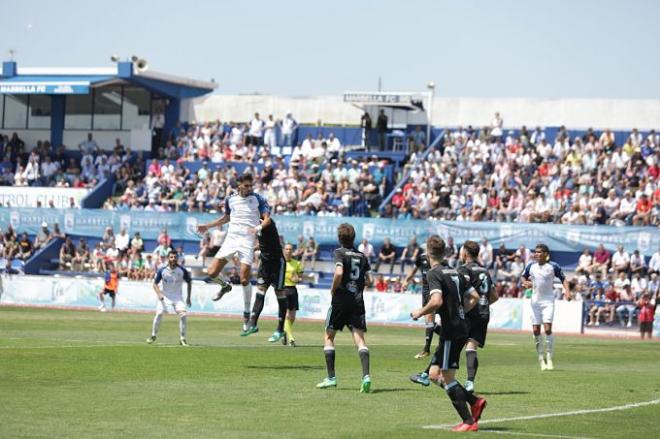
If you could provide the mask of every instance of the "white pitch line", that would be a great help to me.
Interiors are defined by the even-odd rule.
[[[478,429],[479,433],[489,433],[509,435],[523,436],[540,437],[550,438],[569,439],[591,439],[587,437],[575,436],[558,435],[535,433],[531,433],[517,432],[505,431],[482,429]]]
[[[619,411],[640,407],[651,405],[660,404],[660,399],[656,399],[654,400],[636,403],[632,403],[623,405],[597,409],[588,409],[557,413],[525,416],[484,420],[479,422],[480,425],[491,424],[496,423],[539,419],[568,416]],[[448,424],[444,424],[442,425],[431,425],[423,426],[424,429],[447,429],[453,426]]]

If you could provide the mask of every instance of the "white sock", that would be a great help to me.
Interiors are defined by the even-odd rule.
[[[543,348],[542,340],[541,339],[541,335],[536,336],[535,334],[534,338],[536,350],[540,358],[542,357],[544,353]]]
[[[552,334],[548,335],[546,335],[546,345],[547,349],[546,349],[548,354],[551,355],[553,354],[554,342],[554,335]]]
[[[152,326],[152,337],[156,337],[158,331],[161,323],[163,313],[157,313],[155,317],[154,318]]]
[[[184,314],[180,316],[179,326],[180,330],[180,335],[181,339],[186,337],[187,325],[187,315]]]
[[[248,314],[249,315],[251,311],[252,291],[252,287],[250,283],[246,285],[242,286],[244,299],[244,312]]]

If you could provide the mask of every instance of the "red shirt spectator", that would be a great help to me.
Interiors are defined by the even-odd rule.
[[[609,260],[611,255],[609,251],[608,251],[604,248],[601,250],[600,248],[595,251],[593,256],[596,263],[602,264],[606,264]]]
[[[384,278],[383,276],[380,276],[377,281],[375,285],[375,288],[377,292],[386,292],[388,287],[387,282]]]
[[[637,213],[644,214],[650,212],[652,208],[652,202],[646,196],[642,196],[637,202]]]
[[[161,168],[160,164],[157,160],[153,160],[149,166],[148,171],[148,173],[152,173],[160,178],[161,174]]]
[[[640,323],[645,322],[654,322],[654,313],[655,309],[653,305],[651,304],[648,296],[644,295],[639,301],[640,310],[638,319]]]

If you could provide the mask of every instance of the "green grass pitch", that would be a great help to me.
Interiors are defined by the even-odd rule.
[[[172,314],[165,316],[156,345],[144,343],[150,332],[152,314],[107,313],[1,307],[0,312],[0,438],[29,437],[255,437],[272,438],[295,437],[450,437],[456,434],[423,426],[456,424],[459,420],[443,390],[435,386],[425,388],[408,382],[408,375],[423,369],[426,361],[413,359],[424,337],[421,329],[370,326],[367,338],[371,353],[373,394],[359,394],[360,361],[348,333],[337,335],[337,389],[319,390],[314,387],[325,375],[321,323],[296,323],[294,330],[299,347],[292,348],[266,342],[276,323],[271,320],[262,321],[260,333],[241,338],[239,320],[194,316],[189,317],[189,347],[178,347],[178,321]],[[499,419],[600,409],[658,400],[660,396],[660,343],[631,340],[608,340],[580,337],[557,336],[554,371],[540,372],[530,335],[491,333],[486,348],[479,353],[480,366],[476,389],[490,401],[476,435],[487,437],[587,437],[592,438],[655,437],[660,426],[660,402],[613,411],[508,421]],[[464,356],[458,378],[465,380]]]

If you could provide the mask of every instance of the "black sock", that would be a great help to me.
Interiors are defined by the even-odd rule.
[[[435,324],[434,327],[434,332],[439,336],[443,335],[441,333],[442,329],[441,325]]]
[[[278,321],[277,332],[284,332],[284,324],[287,310],[287,306],[288,302],[286,297],[278,297],[277,301],[278,301]]]
[[[358,350],[359,355],[362,367],[363,376],[369,375],[370,365],[370,357],[368,348],[365,347]]]
[[[327,372],[329,378],[335,378],[335,351],[334,347],[329,348],[327,346],[324,350]]]
[[[477,354],[476,350],[467,350],[466,353],[467,375],[467,381],[474,381],[477,372],[478,366],[478,361]]]
[[[465,390],[456,380],[451,383],[447,384],[445,389],[456,410],[464,423],[469,424],[473,424],[474,420],[471,415],[470,411],[468,408],[466,401],[467,392]]]
[[[425,370],[424,373],[428,375],[430,371],[431,365],[431,363],[429,363],[429,364]]]
[[[430,352],[430,347],[432,342],[434,330],[434,325],[428,323],[425,329],[425,339],[424,352]]]
[[[264,306],[265,296],[263,293],[257,292],[255,297],[255,301],[253,305],[252,312],[250,320],[250,326],[256,327],[259,318]]]

